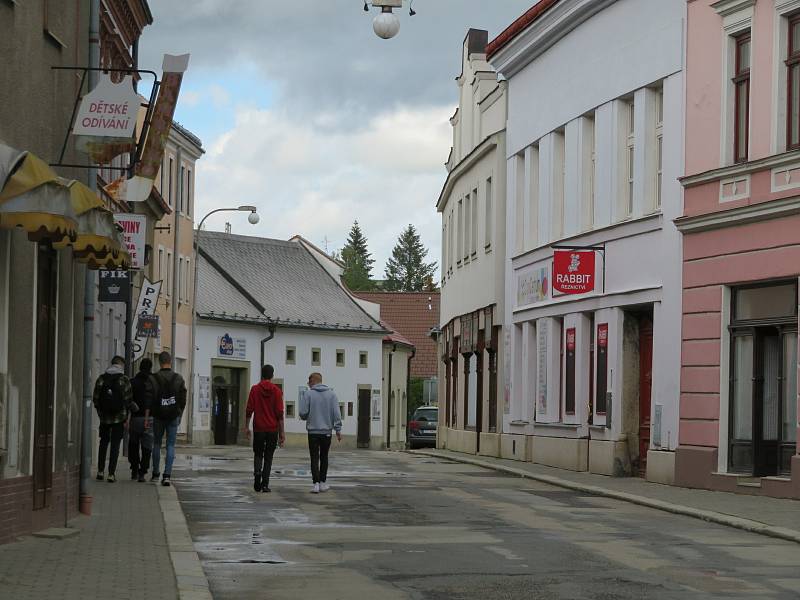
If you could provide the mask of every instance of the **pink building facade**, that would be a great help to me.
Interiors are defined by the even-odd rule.
[[[687,5],[685,176],[681,179],[684,189],[684,214],[675,221],[683,235],[683,309],[679,445],[676,456],[676,483],[683,486],[800,498],[800,447],[798,443],[798,279],[800,275],[800,0],[688,0]]]

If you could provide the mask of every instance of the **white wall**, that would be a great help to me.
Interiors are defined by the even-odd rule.
[[[621,346],[622,314],[618,308],[652,305],[654,318],[653,403],[663,405],[662,444],[673,450],[677,444],[681,333],[681,237],[672,220],[682,213],[682,191],[677,180],[683,173],[683,114],[682,35],[685,6],[684,0],[620,0],[594,16],[538,55],[531,48],[545,39],[525,38],[533,46],[498,54],[495,66],[512,65],[511,54],[529,52],[536,57],[508,79],[507,170],[508,175],[506,247],[510,257],[506,272],[507,322],[526,326],[508,339],[513,351],[506,383],[512,387],[512,404],[505,419],[505,432],[534,433],[529,406],[536,392],[536,324],[540,319],[564,318],[565,326],[578,329],[578,346],[585,346],[586,314],[595,312],[595,324],[609,321],[609,363],[614,369],[615,424],[609,435],[619,436],[621,369]],[[528,306],[518,306],[516,299],[520,277],[540,268],[550,269],[553,242],[572,245],[605,245],[605,261],[599,253],[596,266],[597,286],[594,293],[576,296],[551,296]],[[633,214],[627,215],[622,200],[626,189],[624,143],[627,133],[623,97],[635,98]],[[664,87],[662,206],[656,209],[654,120],[656,95],[650,86],[657,82]],[[553,131],[564,127],[566,188],[562,207],[552,206],[559,169],[554,167]],[[595,152],[593,221],[587,221],[586,198],[592,148]],[[550,421],[563,397],[549,385],[547,414],[536,422]],[[562,333],[550,336],[550,356],[557,355]],[[587,145],[591,138],[586,113],[594,115],[594,143]],[[583,427],[587,414],[562,419]],[[583,378],[589,363],[576,363],[576,378]],[[585,4],[585,0],[564,0],[563,9]],[[563,234],[552,221],[563,214]],[[572,432],[549,430],[547,435],[576,435]],[[544,36],[548,26],[545,18],[538,26]],[[548,356],[548,375],[554,370]],[[588,391],[576,386],[576,394]],[[526,226],[516,225],[521,216]],[[530,164],[538,155],[538,165]],[[602,279],[605,267],[605,292]]]
[[[298,402],[298,387],[306,385],[309,373],[316,371],[322,373],[324,383],[334,388],[340,402],[344,402],[346,415],[348,402],[353,402],[353,417],[346,416],[343,422],[343,434],[355,436],[357,432],[357,385],[369,385],[374,389],[380,390],[382,385],[382,337],[377,335],[336,334],[278,328],[274,338],[266,344],[265,361],[275,367],[275,380],[282,380],[286,402]],[[250,381],[247,388],[260,380],[260,342],[267,334],[266,328],[253,326],[200,321],[197,328],[196,376],[211,376],[211,359],[226,358],[218,355],[218,338],[226,333],[233,338],[246,338],[246,358],[242,363],[250,368]],[[305,423],[296,416],[292,419],[287,418],[285,425],[287,433],[305,433]],[[210,431],[210,424],[202,424],[197,401],[194,405],[195,432]],[[373,420],[371,434],[374,438],[383,436],[383,420]],[[321,348],[321,366],[311,365],[311,348]],[[285,362],[287,346],[295,346],[295,365],[289,365]],[[336,367],[336,349],[345,349],[345,367]],[[368,366],[364,368],[359,367],[359,351],[368,351]],[[196,378],[194,385],[196,391],[199,382]]]

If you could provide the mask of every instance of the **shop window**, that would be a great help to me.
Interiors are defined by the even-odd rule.
[[[321,348],[311,348],[311,362],[312,366],[321,366]]]
[[[564,356],[565,396],[565,411],[567,415],[574,415],[576,411],[575,392],[575,374],[576,352],[576,328],[568,328],[565,333],[566,351]]]
[[[296,348],[293,346],[287,346],[285,350],[285,363],[288,365],[296,365]]]
[[[345,365],[345,350],[341,349],[337,349],[336,352],[336,366],[339,367],[344,367]]]

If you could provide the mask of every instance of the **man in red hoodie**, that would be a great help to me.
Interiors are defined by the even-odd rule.
[[[261,375],[261,381],[250,389],[246,410],[245,435],[250,438],[250,420],[253,415],[254,486],[254,491],[259,492],[270,492],[269,482],[274,452],[278,443],[282,448],[285,442],[284,423],[284,409],[283,396],[280,388],[271,382],[274,375],[274,369],[272,365],[263,365]]]

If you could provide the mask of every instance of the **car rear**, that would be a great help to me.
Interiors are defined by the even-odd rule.
[[[408,444],[411,449],[417,448],[425,446],[435,447],[436,443],[436,435],[438,423],[438,407],[419,407],[414,413],[408,425]]]

